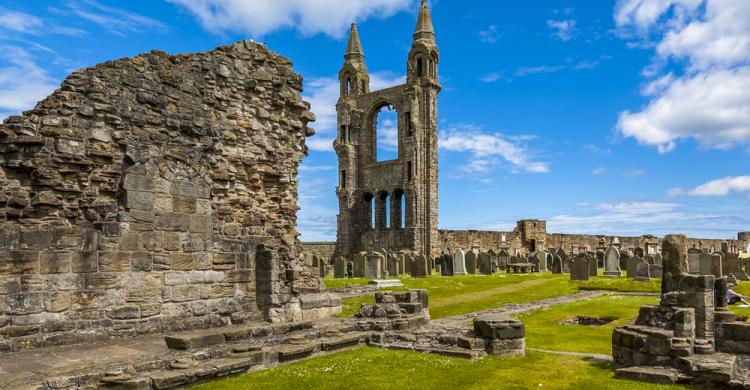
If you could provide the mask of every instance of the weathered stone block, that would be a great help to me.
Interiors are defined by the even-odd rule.
[[[44,312],[44,301],[45,295],[42,293],[17,293],[15,294],[10,294],[6,295],[6,305],[5,312],[9,315],[25,315]]]
[[[172,183],[171,194],[176,195],[187,196],[185,197],[202,198],[206,199],[210,198],[210,190],[209,186],[203,183],[193,183],[185,181],[176,181]]]
[[[154,192],[154,185],[153,181],[151,177],[145,175],[131,174],[127,174],[123,180],[123,188],[128,191]]]
[[[152,210],[154,206],[154,195],[152,192],[134,191],[127,191],[125,195],[124,202],[126,207],[130,209]]]
[[[135,305],[130,305],[126,306],[111,307],[106,309],[106,313],[109,318],[117,320],[121,320],[136,319],[140,318],[140,311],[139,306]]]
[[[57,249],[75,248],[82,249],[83,244],[86,233],[86,229],[73,227],[60,227],[54,229],[54,237]]]
[[[51,229],[37,228],[20,228],[20,249],[48,249],[52,247],[54,242],[54,234]]]
[[[193,197],[178,195],[174,195],[172,199],[172,207],[174,212],[189,213],[195,213],[197,210],[197,198]]]
[[[31,274],[39,272],[39,251],[14,250],[9,251],[0,251],[0,274]]]
[[[502,340],[507,339],[517,339],[525,337],[525,330],[524,325],[520,321],[503,316],[494,315],[480,316],[474,320],[474,331],[478,338],[479,337],[489,339],[498,339]]]
[[[85,274],[85,289],[112,289],[117,287],[117,281],[115,273],[108,273],[99,272],[93,273]]]
[[[71,268],[72,272],[77,273],[85,273],[96,272],[98,269],[98,257],[96,251],[76,251],[71,253]]]
[[[194,269],[193,258],[193,253],[172,253],[172,270],[181,270],[185,271]]]
[[[171,231],[181,231],[185,232],[189,230],[190,222],[190,215],[188,214],[171,212],[156,216],[156,228],[160,230]]]
[[[135,252],[131,254],[131,270],[135,272],[141,271],[144,272],[150,272],[153,268],[153,258],[151,252]]]
[[[65,273],[71,272],[71,252],[40,252],[40,273],[46,274]]]
[[[70,293],[66,292],[54,292],[49,294],[48,300],[45,304],[46,311],[58,313],[65,311],[69,309],[70,305]]]
[[[114,252],[98,252],[99,272],[125,272],[130,270],[130,252],[125,252],[118,251]]]

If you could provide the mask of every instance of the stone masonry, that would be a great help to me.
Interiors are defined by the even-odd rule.
[[[306,125],[315,119],[307,103],[301,100],[302,78],[292,70],[291,62],[258,44],[244,41],[208,52],[174,56],[158,51],[108,62],[72,73],[54,93],[20,116],[10,116],[0,128],[0,351],[101,340],[110,338],[259,320],[290,321],[329,315],[339,302],[322,292],[318,275],[303,266],[296,230],[298,165],[307,152],[305,137],[314,134]]]
[[[437,96],[441,89],[438,79],[439,53],[427,3],[423,0],[411,49],[407,61],[407,79],[406,84],[378,91],[369,91],[369,77],[362,48],[356,26],[352,26],[343,66],[340,72],[341,96],[337,104],[339,136],[333,143],[339,159],[339,184],[337,191],[339,206],[336,255],[348,256],[360,251],[373,251],[383,249],[390,251],[409,250],[420,253],[430,254],[434,248],[439,247],[437,227],[438,217]],[[395,110],[398,116],[398,159],[379,162],[377,158],[377,115],[384,108]],[[390,219],[386,214],[390,209]]]

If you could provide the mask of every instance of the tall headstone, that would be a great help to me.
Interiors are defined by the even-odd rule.
[[[723,261],[723,257],[721,253],[714,253],[711,257],[711,272],[716,278],[720,278],[723,276],[722,265]]]
[[[344,257],[338,256],[334,261],[334,278],[345,278],[346,276],[346,260]]]
[[[465,268],[467,273],[470,274],[476,274],[478,255],[478,254],[475,250],[471,250],[465,253]]]
[[[580,254],[570,261],[570,274],[571,280],[584,281],[589,279],[589,263],[587,258],[585,254]]]
[[[401,274],[400,265],[396,256],[388,256],[388,276],[391,277],[396,277],[400,275]]]
[[[557,254],[554,258],[551,269],[552,274],[562,274],[562,265],[563,261],[561,257]]]
[[[636,257],[636,270],[635,281],[650,281],[651,276],[650,273],[650,265],[644,260]]]
[[[699,270],[701,275],[712,275],[712,255],[707,253],[701,253],[699,257]]]
[[[594,277],[596,277],[598,274],[597,259],[593,256],[589,254],[587,257],[589,264],[589,276]]]
[[[380,279],[383,277],[382,268],[382,264],[385,260],[384,255],[378,252],[371,252],[367,254],[366,260],[365,273],[365,278],[372,279]]]
[[[456,252],[453,257],[453,275],[467,275],[465,260],[465,253],[460,247]]]
[[[652,278],[662,278],[662,274],[663,270],[661,265],[655,264],[651,265],[650,266],[650,274]]]
[[[411,257],[412,261],[410,268],[411,272],[411,276],[415,278],[424,278],[429,276],[431,272],[430,261],[425,255],[421,254],[416,255]]]
[[[453,276],[453,255],[451,254],[443,254],[440,259],[440,265],[441,265],[440,269],[442,277],[443,276]]]
[[[702,255],[702,251],[692,248],[688,250],[687,262],[688,260],[688,273],[695,274],[700,274],[700,256]]]
[[[662,247],[663,269],[661,291],[662,289],[662,295],[679,290],[679,284],[683,275],[688,274],[687,245],[687,238],[683,235],[667,235],[662,242]]]
[[[491,275],[493,272],[493,265],[491,259],[490,253],[480,253],[478,258],[479,268],[479,272],[484,275]]]
[[[572,256],[567,255],[564,251],[560,250],[558,253],[562,260],[562,273],[570,273],[570,265],[572,258]]]
[[[403,252],[398,255],[399,263],[401,264],[403,271],[404,274],[411,274],[411,264],[412,262],[410,258],[408,253],[403,253]]]
[[[605,253],[605,260],[604,275],[610,277],[618,277],[622,276],[619,261],[620,254],[618,249],[614,246],[610,246]]]
[[[365,269],[366,267],[366,262],[367,252],[359,252],[354,254],[353,261],[353,276],[357,278],[364,278],[366,273]]]
[[[547,252],[543,250],[540,250],[536,252],[539,270],[541,272],[546,272],[548,271],[547,264]]]
[[[637,257],[627,257],[626,260],[626,277],[629,278],[634,278],[636,277],[637,269],[637,264],[640,259]]]
[[[499,269],[503,269],[507,268],[507,267],[510,262],[510,257],[509,253],[505,250],[503,248],[498,255],[498,265]]]
[[[627,265],[629,260],[631,256],[626,252],[620,249],[618,249],[620,256],[619,261],[619,265],[621,270],[627,270]]]
[[[654,264],[656,265],[663,266],[663,258],[661,254],[659,253],[658,253],[654,255]]]
[[[346,276],[350,278],[353,278],[354,276],[354,261],[350,259],[346,261]]]

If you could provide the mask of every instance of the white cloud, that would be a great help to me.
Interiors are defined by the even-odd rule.
[[[480,40],[486,43],[493,44],[497,42],[503,35],[502,31],[500,31],[496,25],[490,25],[487,29],[479,32]]]
[[[167,25],[155,19],[125,10],[118,8],[105,5],[93,0],[66,1],[67,11],[82,19],[97,25],[110,33],[121,36],[125,36],[130,33],[137,33],[154,30],[164,30],[168,29]]]
[[[339,98],[340,90],[340,85],[337,77],[320,77],[305,80],[303,98],[311,104],[311,110],[316,116],[316,122],[311,124],[316,130],[316,135],[306,140],[307,147],[314,151],[333,152],[332,143],[338,133],[336,129],[337,123],[336,104]],[[390,72],[372,72],[370,76],[370,90],[378,90],[405,83],[405,76],[397,75]]]
[[[43,24],[42,20],[35,16],[22,12],[10,10],[4,8],[0,8],[0,29],[23,33],[37,33],[38,30]]]
[[[548,27],[555,30],[551,35],[559,39],[564,42],[570,41],[576,33],[576,21],[571,19],[565,20],[547,20],[546,22]]]
[[[483,75],[479,80],[484,83],[493,83],[501,80],[505,80],[507,78],[500,72],[494,72]]]
[[[538,161],[533,157],[534,152],[530,150],[526,144],[528,137],[511,137],[498,133],[486,133],[476,126],[465,124],[461,124],[449,128],[440,132],[439,141],[439,147],[447,151],[469,153],[470,157],[463,168],[464,172],[475,174],[487,173],[503,165],[510,165],[510,170],[515,173],[546,173],[550,171],[548,163]]]
[[[282,28],[294,28],[307,35],[322,33],[338,38],[342,37],[351,22],[366,19],[370,17],[387,18],[401,11],[407,10],[413,5],[412,1],[404,0],[251,0],[167,0],[170,2],[184,7],[197,17],[206,30],[216,33],[227,31],[243,32],[258,37]]]
[[[567,67],[561,65],[559,66],[547,66],[525,67],[520,67],[516,70],[514,74],[519,77],[522,76],[537,74],[541,74],[552,73],[563,70]]]
[[[680,140],[695,139],[702,147],[723,149],[750,143],[750,111],[747,106],[750,99],[750,2],[730,0],[619,0],[615,12],[615,20],[623,37],[637,36],[647,40],[656,37],[656,57],[653,64],[643,71],[646,77],[656,77],[643,88],[642,93],[652,99],[638,112],[622,111],[616,128],[624,136],[633,138],[642,144],[657,147],[662,154],[673,150]],[[670,74],[658,75],[670,60],[683,64],[685,68],[681,75]]]
[[[592,170],[592,175],[597,176],[605,174],[608,171],[607,168],[603,167],[597,167]]]
[[[0,61],[6,62],[0,69],[0,119],[12,114],[18,114],[22,111],[33,108],[37,102],[49,94],[57,87],[57,83],[49,76],[47,72],[36,64],[30,54],[25,50],[19,47],[6,45],[2,45],[0,48],[5,55]]]
[[[708,196],[726,196],[734,192],[750,192],[750,176],[738,176],[734,177],[727,177],[710,181],[698,186],[687,192],[688,195],[705,197]]]
[[[628,168],[623,171],[623,175],[626,177],[630,177],[630,178],[643,176],[647,173],[644,169],[636,168]]]

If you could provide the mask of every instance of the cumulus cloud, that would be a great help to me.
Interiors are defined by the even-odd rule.
[[[493,44],[497,42],[503,35],[502,31],[500,31],[496,25],[490,25],[487,29],[479,32],[479,36],[481,41],[486,43]]]
[[[577,21],[570,19],[564,20],[547,20],[546,22],[548,27],[554,30],[554,31],[551,35],[559,39],[564,42],[570,41],[574,36],[576,32],[576,27]]]
[[[42,27],[43,23],[41,19],[32,15],[23,12],[15,11],[3,8],[0,8],[0,29],[24,33],[36,33],[40,27]]]
[[[119,8],[105,5],[93,0],[80,0],[76,1],[67,1],[65,11],[79,18],[96,25],[112,34],[120,36],[126,36],[130,33],[139,33],[147,31],[164,31],[168,29],[168,26],[158,20]]]
[[[622,35],[648,41],[655,38],[656,59],[644,73],[645,77],[655,77],[647,82],[641,93],[651,100],[637,112],[622,111],[616,128],[624,136],[633,138],[642,144],[657,147],[662,154],[674,149],[680,140],[694,139],[704,147],[725,149],[750,142],[750,48],[750,2],[730,0],[619,0],[615,12],[615,20]],[[659,74],[670,60],[684,67],[682,74]]]
[[[206,30],[216,33],[231,31],[247,33],[257,37],[282,28],[294,28],[306,35],[322,33],[338,38],[342,37],[351,22],[373,17],[386,18],[410,8],[414,3],[408,0],[251,0],[167,0],[185,8],[197,18]]]
[[[12,114],[18,114],[23,111],[34,107],[37,102],[49,94],[56,88],[57,84],[47,72],[35,63],[33,58],[29,52],[22,48],[9,45],[0,45],[0,49],[5,55],[0,61],[0,98],[0,120]]]
[[[604,174],[608,172],[607,168],[603,167],[597,167],[592,170],[592,175],[597,176],[603,175]]]
[[[475,174],[488,173],[503,165],[509,166],[512,173],[546,173],[550,171],[549,164],[545,162],[537,161],[532,150],[528,147],[527,143],[532,137],[527,136],[513,137],[498,133],[491,133],[485,132],[479,127],[467,124],[460,124],[446,129],[440,132],[439,143],[440,148],[447,151],[469,153],[470,157],[462,168],[465,172]]]
[[[316,116],[316,122],[311,124],[316,130],[316,135],[306,140],[307,146],[313,151],[333,152],[332,143],[337,134],[336,128],[337,124],[336,107],[340,92],[340,85],[337,77],[319,77],[305,80],[303,98],[311,104],[311,110]],[[391,72],[371,72],[370,77],[370,90],[378,90],[405,83],[405,76],[395,74]]]
[[[736,176],[734,177],[727,177],[713,180],[698,186],[687,192],[688,195],[695,196],[725,196],[735,192],[750,192],[750,176]]]

